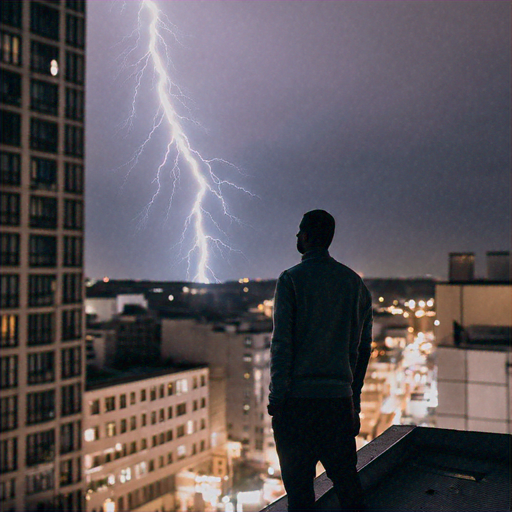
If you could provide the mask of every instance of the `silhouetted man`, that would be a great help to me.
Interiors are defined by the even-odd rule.
[[[364,509],[362,490],[356,468],[357,460],[355,438],[359,432],[360,395],[371,351],[372,310],[370,293],[359,276],[349,268],[330,257],[328,249],[334,235],[335,221],[330,214],[322,210],[315,210],[304,214],[297,236],[297,250],[303,254],[301,263],[283,272],[277,282],[274,307],[274,328],[271,347],[271,379],[268,412],[273,416],[272,423],[284,486],[288,494],[288,511],[313,510],[315,498],[313,486],[317,461],[321,461],[333,485],[343,511]]]

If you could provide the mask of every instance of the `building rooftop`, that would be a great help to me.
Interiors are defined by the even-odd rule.
[[[408,426],[394,426],[358,451],[358,469],[366,496],[369,512],[385,511],[459,512],[479,511],[498,512],[511,511],[511,435]],[[315,479],[316,510],[339,510],[339,505],[330,481],[324,473]],[[287,498],[285,496],[265,508],[262,512],[283,512],[287,510]]]
[[[108,368],[97,369],[89,367],[87,370],[86,391],[90,391],[104,388],[138,381],[172,374],[185,371],[206,368],[208,364],[175,363],[168,367],[135,367],[124,370],[119,370]]]

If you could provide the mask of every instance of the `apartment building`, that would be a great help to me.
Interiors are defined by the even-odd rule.
[[[180,488],[176,483],[177,474],[207,475],[211,470],[211,453],[218,437],[212,434],[209,418],[209,369],[203,365],[190,365],[186,368],[158,369],[133,369],[123,373],[107,374],[103,372],[98,378],[89,380],[84,399],[84,462],[86,486],[86,510],[90,512],[186,509],[194,501],[195,493]]]
[[[212,369],[222,369],[226,376],[226,418],[228,439],[242,443],[243,454],[247,458],[276,465],[277,460],[269,416],[266,409],[268,402],[270,343],[271,333],[267,323],[258,324],[258,322],[218,323],[217,324],[201,322],[191,319],[162,319],[162,358],[170,357],[176,360],[207,363]]]
[[[82,428],[82,394],[84,386],[83,331],[83,211],[85,32],[86,12],[84,0],[24,1],[2,1],[0,12],[0,69],[1,77],[0,100],[0,179],[2,188],[0,195],[1,257],[0,286],[1,329],[0,432],[0,502],[3,511],[61,510],[78,511],[83,509],[81,434]]]
[[[488,279],[474,279],[474,254],[457,254],[450,255],[450,281],[436,285],[437,316],[439,323],[436,328],[438,376],[438,391],[437,426],[443,428],[503,433],[512,433],[512,337],[512,283],[510,279],[510,254],[506,252],[491,252],[487,254]]]

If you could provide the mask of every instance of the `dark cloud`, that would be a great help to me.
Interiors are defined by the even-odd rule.
[[[479,253],[510,248],[511,198],[510,182],[511,10],[509,2],[472,1],[468,2],[305,2],[197,2],[159,2],[178,29],[181,43],[173,45],[174,74],[190,101],[191,114],[204,128],[187,124],[193,144],[209,157],[224,157],[240,167],[244,175],[228,168],[220,171],[258,195],[257,199],[229,191],[229,202],[244,224],[226,226],[234,247],[242,252],[214,258],[213,264],[221,280],[242,277],[275,277],[285,267],[297,261],[294,235],[303,212],[319,206],[333,212],[339,223],[332,254],[369,276],[445,275],[448,252],[470,250]],[[125,164],[147,134],[156,104],[150,79],[139,98],[132,131],[120,127],[130,111],[134,82],[119,65],[119,56],[128,44],[121,40],[133,31],[139,2],[126,2],[123,12],[112,2],[90,2],[88,39],[87,196],[87,270],[90,276],[184,279],[185,268],[171,248],[179,238],[189,192],[185,177],[175,203],[167,213],[168,190],[156,205],[143,229],[138,229],[137,216],[155,191],[152,181],[166,139],[156,139],[127,179]]]

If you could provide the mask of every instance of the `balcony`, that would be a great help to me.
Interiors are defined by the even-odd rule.
[[[510,511],[511,501],[511,435],[450,430],[410,426],[392,426],[380,436],[358,451],[358,469],[366,496],[369,512],[378,511],[467,512],[471,510],[493,512]],[[339,510],[339,504],[330,482],[325,473],[315,479],[316,510]],[[286,495],[260,512],[285,512],[287,508],[287,499]]]

